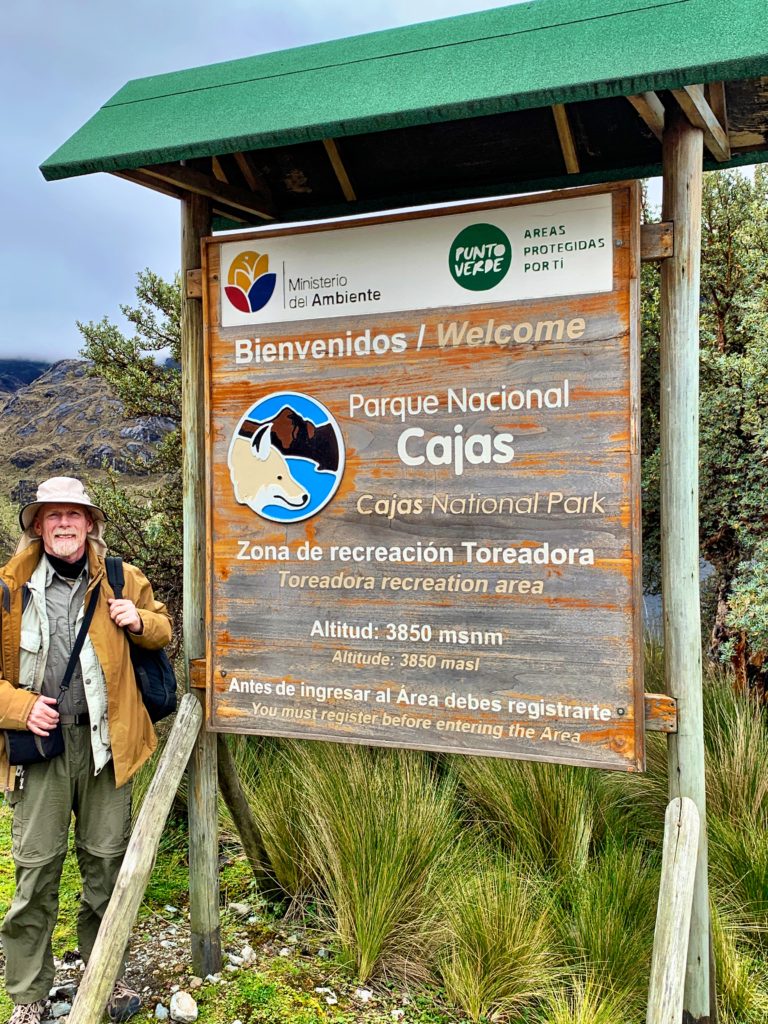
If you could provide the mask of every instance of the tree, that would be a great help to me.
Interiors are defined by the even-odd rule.
[[[176,640],[181,634],[183,532],[180,423],[181,419],[180,336],[181,291],[178,277],[170,284],[147,269],[137,275],[136,306],[122,305],[120,310],[137,333],[128,338],[105,317],[99,323],[77,324],[84,340],[82,355],[93,362],[89,372],[106,380],[129,414],[137,417],[160,416],[173,420],[177,427],[158,444],[153,462],[141,466],[141,472],[159,474],[161,482],[154,488],[125,488],[116,473],[110,469],[106,482],[89,481],[94,501],[104,509],[108,519],[107,536],[110,549],[142,568],[165,599],[176,625]],[[168,357],[159,362],[157,355],[166,352]]]
[[[712,630],[713,652],[732,661],[742,684],[760,683],[768,633],[768,594],[759,584],[768,570],[768,243],[768,173],[761,166],[752,181],[737,172],[715,172],[705,176],[702,213],[701,346],[700,548],[702,556],[714,567],[718,603]],[[651,590],[659,587],[659,512],[658,359],[659,325],[658,272],[644,268],[642,353],[643,371],[643,425],[644,536],[646,584]]]

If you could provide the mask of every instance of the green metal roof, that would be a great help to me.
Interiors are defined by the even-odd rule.
[[[148,164],[369,132],[429,122],[662,89],[721,79],[754,78],[768,73],[768,19],[765,0],[538,0],[528,3],[132,81],[127,84],[41,166],[47,180],[100,171],[132,168]]]

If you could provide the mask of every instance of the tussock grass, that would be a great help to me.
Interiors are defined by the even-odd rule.
[[[624,1002],[631,1003],[638,1012],[646,1003],[659,883],[659,872],[655,858],[638,846],[624,846],[619,839],[608,841],[599,855],[584,866],[580,872],[571,874],[562,887],[555,920],[556,929],[567,960],[574,964],[588,964],[612,991],[621,991]]]
[[[318,743],[296,748],[306,789],[306,843],[318,893],[330,916],[342,956],[363,982],[375,973],[410,978],[427,974],[421,938],[434,920],[436,904],[435,883],[445,869],[457,841],[458,825],[453,782],[439,777],[433,761],[420,753]]]
[[[724,911],[713,905],[711,909],[712,937],[715,957],[717,978],[716,985],[721,1024],[763,1024],[768,1018],[768,964],[763,956],[755,955],[755,950],[747,947],[740,941],[741,926],[737,919],[738,909]]]
[[[584,870],[593,840],[602,829],[603,822],[600,806],[601,783],[596,772],[562,765],[483,758],[457,758],[452,759],[454,769],[468,795],[479,822],[508,849],[527,862],[533,871],[554,871],[563,875]]]
[[[447,996],[475,1022],[487,1016],[495,1020],[506,1019],[511,1012],[543,996],[551,986],[555,961],[550,920],[551,898],[542,880],[525,876],[514,862],[476,850],[479,861],[475,867],[446,877],[440,895],[441,941],[436,952],[437,968]]]
[[[492,758],[441,757],[332,744],[238,738],[232,749],[276,877],[297,906],[310,899],[335,936],[339,958],[361,981],[374,976],[438,980],[450,1001],[471,1018],[531,1024],[640,1024],[644,1021],[667,793],[666,738],[652,734],[647,739],[647,774],[639,776]],[[722,1019],[727,1024],[754,1024],[768,1020],[768,736],[765,713],[734,692],[726,675],[707,667],[704,691],[710,837],[710,868],[717,911],[713,918]],[[658,645],[648,645],[646,690],[663,690],[663,652]]]
[[[708,822],[710,874],[718,890],[730,894],[730,898],[739,908],[738,914],[745,934],[757,944],[764,946],[768,955],[768,830],[744,826],[712,816]]]
[[[315,875],[308,847],[306,820],[308,800],[304,772],[307,760],[301,743],[292,741],[256,741],[248,737],[248,742],[237,745],[233,752],[241,783],[250,805],[276,880],[291,901],[294,913],[310,895]]]
[[[728,678],[721,673],[711,675],[704,689],[704,718],[707,778],[708,813],[722,820],[763,831],[768,830],[768,730],[764,711],[755,702],[737,694]]]
[[[569,985],[552,991],[542,1006],[537,1024],[643,1024],[646,1015],[639,1013],[621,990],[612,990],[593,970],[581,975],[573,975]]]

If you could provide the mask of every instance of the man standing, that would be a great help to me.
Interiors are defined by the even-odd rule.
[[[29,731],[43,738],[61,722],[65,749],[61,756],[21,768],[12,767],[0,749],[0,777],[14,812],[13,835],[16,893],[0,930],[6,958],[6,989],[16,1006],[8,1024],[40,1024],[54,976],[51,938],[58,910],[58,892],[72,812],[75,816],[75,841],[83,888],[77,925],[80,954],[87,961],[112,892],[131,832],[131,778],[156,748],[156,737],[133,676],[129,644],[160,649],[171,639],[171,622],[163,604],[155,600],[150,583],[138,569],[126,563],[124,597],[115,600],[105,573],[104,514],[91,501],[79,480],[60,476],[41,483],[36,500],[21,509],[22,537],[15,555],[0,572],[0,728]],[[140,1008],[140,997],[121,980],[116,983],[107,1008],[111,1021],[125,1021]],[[57,705],[61,684],[84,612],[96,591],[94,613],[69,686]]]

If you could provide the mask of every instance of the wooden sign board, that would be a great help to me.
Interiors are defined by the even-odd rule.
[[[643,768],[643,701],[640,613],[638,358],[639,205],[637,185],[622,184],[491,203],[206,240],[203,256],[207,329],[209,724],[215,730],[467,753],[635,770]]]

